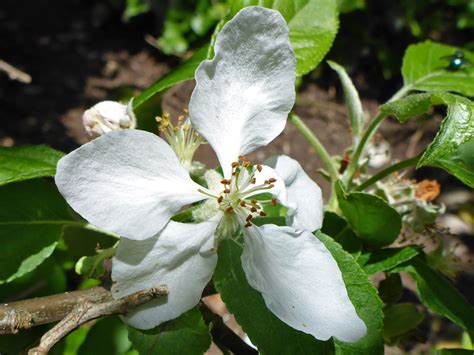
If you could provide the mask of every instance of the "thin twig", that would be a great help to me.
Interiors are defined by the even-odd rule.
[[[32,79],[30,75],[14,67],[8,63],[0,59],[0,71],[5,71],[11,80],[16,80],[21,82],[27,84],[31,83]]]
[[[70,313],[65,317],[61,321],[45,334],[41,338],[39,346],[29,350],[28,355],[45,355],[55,344],[72,331],[81,325],[94,319],[114,314],[125,314],[138,306],[148,302],[156,298],[168,295],[168,290],[166,286],[160,286],[155,288],[151,288],[137,292],[123,298],[102,303],[96,303],[86,300],[76,304]]]

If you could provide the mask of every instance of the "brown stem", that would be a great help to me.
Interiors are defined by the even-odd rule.
[[[102,287],[95,287],[90,289],[63,293],[54,295],[7,303],[0,305],[0,335],[5,334],[14,334],[21,330],[28,329],[34,326],[58,321],[64,318],[74,307],[77,304],[84,301],[88,301],[94,303],[100,303],[109,301],[113,299],[110,291]]]
[[[91,320],[105,316],[116,314],[125,314],[138,306],[148,302],[155,298],[168,295],[168,290],[166,286],[158,286],[160,287],[146,289],[121,298],[117,300],[113,300],[101,303],[95,303],[88,300],[83,300],[76,304],[70,312],[57,324],[54,327],[41,337],[39,346],[29,350],[28,355],[44,355],[60,340],[72,331],[81,325]]]

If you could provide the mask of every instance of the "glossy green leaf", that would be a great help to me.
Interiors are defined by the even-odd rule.
[[[179,355],[183,354],[190,355],[200,355],[206,352],[211,344],[211,337],[208,329],[203,320],[199,309],[196,307],[185,313],[176,319],[165,323],[151,330],[140,330],[130,327],[128,328],[129,334],[129,338],[134,348],[141,354],[156,354]]]
[[[368,328],[366,336],[357,342],[353,343],[345,343],[335,340],[335,344],[336,354],[357,354],[364,355],[379,354],[383,353],[383,326],[382,303],[378,296],[376,291],[368,277],[360,267],[351,255],[346,252],[330,237],[320,232],[316,232],[316,237],[323,242],[338,264],[343,276],[344,281],[346,285],[349,297],[355,308],[359,316],[364,322]]]
[[[433,91],[454,91],[467,96],[474,96],[474,67],[467,65],[457,70],[448,70],[450,58],[459,48],[449,46],[436,43],[430,41],[426,41],[408,47],[403,58],[402,73],[406,89],[410,90]],[[465,50],[461,50],[470,62],[474,62],[474,53]]]
[[[365,272],[370,275],[383,271],[388,271],[420,254],[420,250],[415,247],[407,246],[409,247],[377,249],[373,251],[365,253],[358,259],[359,264],[361,264]]]
[[[316,68],[331,47],[337,33],[339,24],[337,2],[336,0],[232,0],[231,7],[230,16],[234,16],[238,11],[244,7],[257,5],[278,10],[287,21],[290,32],[290,40],[294,50],[297,61],[297,75],[300,76],[306,74]]]
[[[352,135],[354,142],[354,147],[359,143],[361,131],[364,125],[365,120],[361,102],[358,93],[351,80],[344,68],[338,64],[332,61],[327,61],[328,65],[337,73],[341,82],[344,93],[346,104],[351,125]]]
[[[235,316],[237,321],[248,335],[254,345],[258,347],[260,353],[265,354],[331,354],[332,343],[319,341],[310,335],[298,331],[285,324],[268,310],[260,293],[251,287],[248,283],[241,265],[241,258],[242,249],[231,240],[223,240],[219,246],[219,259],[214,275],[214,284],[231,313]]]
[[[417,308],[414,304],[407,303],[403,303],[390,306],[384,309],[384,336],[388,338],[399,336],[417,327],[423,320],[424,316]]]
[[[401,228],[401,218],[397,211],[389,205],[380,197],[361,192],[356,192],[346,193],[340,181],[336,186],[336,191],[340,207],[345,217],[354,231],[366,244],[379,247],[389,245],[396,239],[400,232]]]
[[[56,171],[56,165],[58,161],[64,154],[47,146],[41,145],[36,146],[6,147],[0,147],[0,186],[8,183],[30,179],[41,177],[54,176]]]
[[[408,118],[416,116],[428,111],[429,107],[436,105],[447,105],[447,114],[442,123],[434,140],[427,148],[418,162],[417,167],[426,166],[432,166],[442,168],[458,178],[470,187],[474,187],[474,105],[472,101],[463,97],[447,93],[434,93],[430,94],[425,94],[411,95],[403,99],[381,106],[381,111],[387,114],[394,114],[401,122],[405,122]]]
[[[134,109],[138,108],[153,96],[174,85],[184,81],[193,79],[195,71],[201,62],[202,61],[207,58],[208,50],[208,46],[204,46],[195,52],[191,57],[176,68],[161,78],[145,90],[133,100]]]
[[[431,104],[430,100],[431,94],[427,93],[420,94],[416,94],[410,95],[398,100],[381,105],[380,108],[381,113],[387,116],[392,115],[396,117],[401,123],[405,123],[408,119],[416,117],[428,112],[432,104]]]
[[[446,317],[466,330],[471,332],[474,331],[474,309],[451,283],[443,276],[426,264],[426,263],[421,257],[417,257],[395,268],[393,272],[406,271],[415,280],[421,301],[425,305],[433,311]]]
[[[0,255],[0,283],[9,282],[33,270],[52,254],[62,234],[63,225],[74,221],[63,198],[52,184],[42,180],[30,180],[4,186],[0,188],[0,242],[3,251]]]

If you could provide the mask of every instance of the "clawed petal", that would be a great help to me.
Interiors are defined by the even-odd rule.
[[[171,221],[158,235],[143,241],[135,241],[122,238],[113,261],[112,278],[115,282],[112,288],[113,296],[119,298],[144,289],[161,285],[167,285],[169,292],[168,297],[158,299],[140,307],[128,315],[126,319],[128,324],[140,329],[150,329],[165,321],[175,318],[196,305],[199,301],[203,290],[209,281],[217,261],[217,255],[213,249],[214,245],[214,234],[217,224],[217,220],[213,220],[196,224],[184,224]]]
[[[130,239],[141,240],[155,235],[182,206],[204,199],[205,196],[196,191],[201,187],[193,182],[169,146],[160,138],[150,133],[136,130],[124,130],[111,132],[77,149],[60,160],[58,164],[55,180],[60,192],[71,206],[76,211],[91,223],[106,230],[112,231]]]
[[[279,12],[259,7],[248,7],[241,10],[232,20],[227,23],[218,35],[214,49],[216,54],[213,60],[202,62],[196,72],[196,87],[192,95],[189,107],[191,120],[195,128],[208,141],[215,151],[223,169],[225,178],[230,178],[232,162],[237,160],[239,155],[248,153],[271,142],[284,128],[288,114],[294,104],[295,96],[294,83],[296,75],[296,61],[289,41],[287,24]]]
[[[364,323],[358,316],[348,296],[341,272],[331,254],[321,242],[308,231],[296,231],[290,227],[280,227],[270,224],[259,227],[253,226],[245,230],[245,245],[242,257],[242,265],[249,283],[252,287],[261,292],[268,308],[280,319],[295,329],[308,333],[321,340],[326,340],[333,336],[343,341],[350,342],[356,341],[365,335],[366,327]]]
[[[299,163],[295,160],[287,156],[272,156],[265,163],[274,168],[276,172],[283,180],[286,187],[288,204],[295,206],[297,207],[289,211],[288,217],[288,224],[298,229],[304,229],[310,231],[318,230],[322,227],[323,215],[323,202],[321,190],[317,184],[306,174]]]

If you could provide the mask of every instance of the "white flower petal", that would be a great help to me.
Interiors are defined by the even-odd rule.
[[[213,220],[196,224],[186,224],[170,221],[168,225],[156,236],[143,241],[135,241],[122,238],[113,261],[112,278],[115,282],[112,288],[113,298],[119,298],[144,289],[161,285],[167,285],[169,292],[168,297],[155,300],[140,307],[127,315],[126,320],[128,324],[140,329],[150,329],[164,322],[175,318],[196,305],[199,301],[204,288],[210,280],[217,261],[217,255],[214,249],[214,234],[217,224],[217,220]]]
[[[246,7],[227,23],[218,35],[214,49],[215,59],[202,62],[195,73],[196,84],[189,106],[190,116],[195,129],[208,141],[215,151],[222,167],[226,178],[230,177],[232,162],[237,160],[238,156],[252,151],[259,147],[266,145],[282,132],[289,112],[294,104],[295,96],[294,83],[296,75],[296,62],[289,40],[286,22],[279,12],[259,7]]]
[[[60,192],[71,206],[76,211],[91,223],[106,230],[112,231],[130,239],[141,240],[155,235],[182,206],[206,198],[196,190],[201,187],[193,182],[186,171],[179,162],[175,154],[164,140],[150,133],[136,130],[122,130],[111,132],[79,148],[67,155],[59,161],[55,180]]]
[[[358,316],[348,296],[342,275],[335,260],[323,244],[308,231],[296,231],[290,227],[280,227],[269,224],[261,227],[251,227],[245,229],[245,244],[242,256],[242,265],[250,285],[261,292],[268,308],[280,319],[295,329],[308,333],[321,340],[326,340],[332,336],[347,342],[354,342],[366,334],[366,327],[364,323]]]
[[[288,224],[298,229],[305,229],[309,231],[313,231],[321,228],[323,219],[323,202],[321,190],[317,184],[306,174],[299,163],[295,160],[287,156],[274,156],[268,159],[265,163],[274,168],[276,172],[283,180],[286,187],[288,204],[295,206],[297,207],[289,212],[289,219]]]

